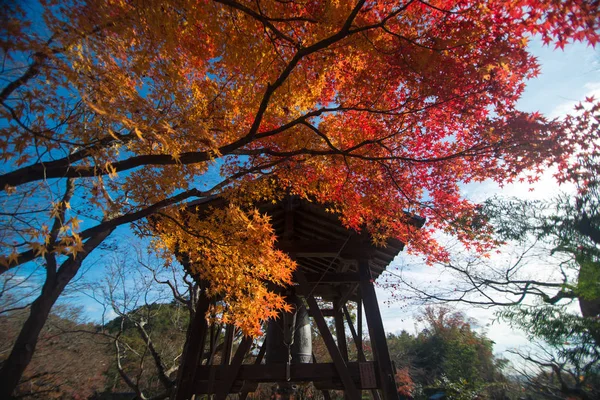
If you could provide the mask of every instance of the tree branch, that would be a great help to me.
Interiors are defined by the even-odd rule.
[[[158,377],[165,389],[168,390],[174,385],[174,382],[168,378],[165,371],[165,367],[159,354],[155,348],[154,344],[145,328],[144,329],[145,322],[141,321],[142,322],[134,321],[132,320],[144,342],[149,350],[152,357],[158,373]]]
[[[21,86],[27,83],[29,80],[38,75],[43,64],[48,57],[45,53],[37,52],[33,54],[33,62],[22,75],[13,81],[8,84],[0,93],[0,103],[4,103],[13,92]]]

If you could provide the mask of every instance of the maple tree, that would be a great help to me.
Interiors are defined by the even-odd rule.
[[[437,285],[416,284],[400,275],[395,275],[401,281],[391,282],[390,286],[405,299],[436,303],[458,302],[487,308],[496,307],[495,314],[498,319],[523,332],[534,346],[527,349],[508,350],[521,358],[526,366],[517,371],[528,387],[539,396],[550,398],[565,396],[584,399],[599,397],[598,377],[600,332],[600,292],[598,288],[600,273],[600,182],[599,178],[600,156],[593,144],[594,136],[590,135],[591,147],[583,144],[569,166],[556,175],[559,181],[573,184],[576,191],[541,200],[495,197],[487,200],[481,206],[481,218],[493,226],[495,235],[504,246],[498,248],[496,257],[485,258],[469,252],[455,251],[450,261],[439,263],[439,278],[444,274],[451,279],[444,283],[439,279]],[[587,98],[586,103],[575,106],[580,114],[566,118],[566,124],[577,129],[592,126],[597,132],[600,108]]]
[[[199,249],[193,255],[200,278],[212,279],[211,288],[232,300],[221,318],[236,318],[247,333],[256,333],[256,323],[245,317],[266,318],[286,303],[264,289],[264,280],[287,282],[293,263],[272,248],[272,234],[265,219],[246,207],[254,201],[277,198],[283,191],[329,204],[348,228],[367,229],[378,244],[393,235],[434,259],[444,259],[448,254],[431,236],[437,229],[455,235],[467,245],[484,251],[489,245],[487,232],[467,229],[476,207],[461,196],[458,183],[485,180],[535,179],[543,167],[555,164],[564,169],[570,168],[569,155],[586,142],[586,132],[514,108],[524,88],[524,80],[539,73],[537,62],[527,51],[528,35],[536,34],[560,48],[570,41],[586,41],[593,45],[600,39],[597,3],[573,0],[451,1],[268,1],[200,0],[128,1],[42,0],[39,9],[26,12],[14,3],[0,11],[4,86],[0,93],[0,143],[2,204],[2,271],[33,261],[45,264],[48,277],[10,357],[1,370],[9,391],[30,359],[37,337],[52,305],[86,258],[120,225],[135,223],[141,234],[147,232],[146,217],[160,211],[165,221],[158,246],[172,250],[173,238],[196,237]],[[186,222],[192,217],[178,208],[183,201],[217,194],[229,197],[233,207],[211,226],[192,232]],[[412,212],[428,218],[428,227],[417,231],[406,222]],[[234,262],[242,262],[256,278],[243,287]],[[246,230],[235,244],[218,241],[235,227]],[[260,251],[260,267],[244,254],[254,243]]]

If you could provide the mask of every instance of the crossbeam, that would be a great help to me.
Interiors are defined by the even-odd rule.
[[[342,389],[343,385],[334,363],[322,363],[318,364],[294,364],[290,365],[290,382],[306,382],[310,381],[321,382],[332,382],[337,388]],[[242,381],[253,382],[277,382],[286,381],[286,364],[241,364],[237,372],[236,383],[232,387],[240,386]],[[228,377],[227,372],[217,365],[202,365],[197,367],[197,376],[209,376],[214,373],[215,379],[215,389],[218,389],[224,385],[224,380]],[[359,366],[359,362],[347,362],[347,370],[350,377],[355,386],[359,389],[363,389],[363,384],[361,383]],[[202,389],[208,389],[208,380],[197,380],[195,384],[195,394],[203,394],[208,393]],[[374,368],[377,378],[378,380],[377,368]],[[370,389],[365,386],[364,389]]]
[[[368,243],[354,239],[348,241],[340,240],[298,240],[292,241],[286,240],[282,240],[276,243],[277,248],[289,254],[294,254],[298,257],[329,257],[356,258],[361,256],[370,255],[373,251],[373,247]]]

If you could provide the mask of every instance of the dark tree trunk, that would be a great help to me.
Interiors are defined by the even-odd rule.
[[[197,297],[197,302],[190,316],[190,322],[188,327],[186,340],[183,351],[176,381],[176,385],[172,393],[172,398],[177,399],[189,399],[193,395],[194,387],[193,388],[196,371],[196,367],[201,364],[204,352],[205,343],[208,327],[205,315],[208,310],[210,302],[206,296],[206,292],[202,289]]]
[[[76,275],[83,261],[91,251],[97,247],[113,230],[109,230],[89,239],[85,244],[83,249],[75,258],[71,257],[64,262],[56,273],[48,273],[40,295],[32,304],[29,315],[18,336],[9,356],[4,362],[0,370],[0,399],[9,399],[16,388],[35,351],[39,336],[47,320],[51,310],[56,301],[72,278]]]

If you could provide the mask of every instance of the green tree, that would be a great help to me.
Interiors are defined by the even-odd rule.
[[[139,399],[159,399],[169,397],[174,386],[187,332],[194,314],[194,306],[197,299],[198,285],[181,272],[176,265],[165,265],[151,252],[142,251],[137,243],[128,242],[128,248],[114,253],[107,259],[105,267],[107,272],[99,286],[97,281],[88,290],[90,296],[94,298],[107,310],[111,310],[117,317],[103,325],[101,334],[110,339],[111,349],[111,361],[108,373],[111,383],[107,390],[134,392]]]
[[[552,294],[542,290],[537,303],[532,306],[523,305],[515,306],[499,312],[500,318],[525,331],[531,340],[543,342],[547,347],[542,352],[521,354],[524,359],[539,366],[544,374],[551,375],[553,379],[545,379],[542,389],[550,397],[560,394],[585,399],[599,398],[600,394],[600,285],[600,186],[596,174],[592,179],[584,182],[576,196],[562,195],[550,203],[502,202],[491,203],[488,212],[494,222],[501,237],[522,241],[540,240],[550,244],[551,253],[560,253],[564,258],[561,268],[563,279],[560,286]],[[598,165],[587,159],[587,171],[597,172]],[[579,306],[579,313],[567,306],[576,301]],[[530,380],[532,385],[540,386],[540,379]]]
[[[447,307],[427,307],[419,319],[426,325],[415,337],[404,331],[398,335],[387,335],[392,357],[398,367],[404,368],[408,367],[410,376],[419,389],[413,394],[418,398],[442,390],[451,398],[468,398],[467,393],[481,397],[494,398],[501,394],[494,390],[505,380],[500,371],[501,364],[493,355],[493,343],[483,334],[479,334],[472,329],[471,322],[462,313],[454,311]]]
[[[178,361],[184,344],[186,331],[189,321],[189,313],[178,302],[146,304],[128,312],[120,315],[106,324],[104,328],[107,334],[113,338],[113,355],[108,375],[113,383],[110,390],[125,391],[134,390],[139,398],[163,398],[168,395],[178,366]]]

